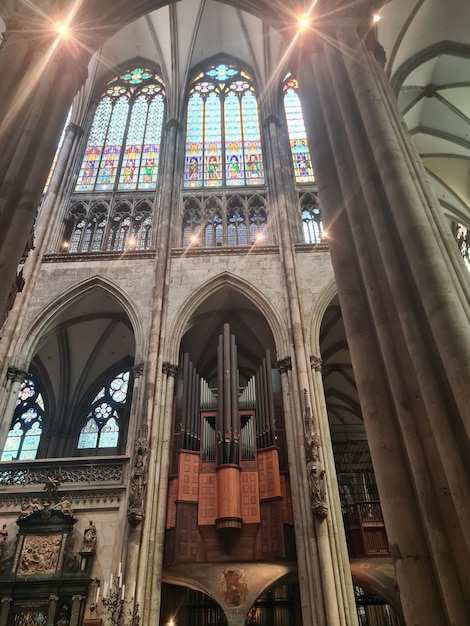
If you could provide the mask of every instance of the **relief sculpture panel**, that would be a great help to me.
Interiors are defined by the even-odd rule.
[[[36,536],[32,535],[26,536],[22,548],[17,571],[17,575],[48,574],[53,574],[58,570],[60,550],[62,542],[62,534],[52,534]]]

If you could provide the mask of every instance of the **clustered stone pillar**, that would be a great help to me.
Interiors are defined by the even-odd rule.
[[[392,555],[405,619],[408,624],[434,626],[470,624],[468,596],[470,501],[468,420],[470,351],[468,289],[458,255],[446,243],[449,230],[425,178],[424,171],[379,62],[359,36],[360,21],[338,11],[334,22],[319,24],[304,46],[298,74],[302,98],[311,105],[305,109],[306,131],[315,148],[313,154],[323,218],[327,230],[340,301]]]
[[[17,268],[24,250],[28,247],[41,195],[63,125],[74,96],[85,80],[90,53],[70,39],[62,38],[50,29],[52,21],[39,17],[33,12],[29,13],[24,4],[21,14],[14,3],[10,3],[13,7],[5,18],[7,26],[5,45],[0,49],[0,74],[2,78],[2,89],[10,85],[0,106],[0,312],[4,311],[11,287],[15,280]],[[48,6],[45,2],[43,9],[47,14]]]

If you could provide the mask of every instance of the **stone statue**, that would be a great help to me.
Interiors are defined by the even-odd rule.
[[[89,526],[85,529],[84,534],[84,539],[82,552],[89,552],[94,553],[96,548],[97,536],[96,528],[91,520],[89,522]]]
[[[73,511],[71,507],[71,504],[63,495],[60,499],[59,503],[62,514],[70,516],[73,516]]]
[[[7,528],[6,524],[3,524],[1,529],[0,530],[0,560],[3,560],[5,558],[7,546],[8,532],[6,529]]]
[[[308,433],[306,437],[307,465],[307,475],[311,499],[311,506],[314,516],[322,520],[326,518],[328,511],[328,507],[326,501],[325,476],[325,470],[320,460],[319,455],[320,440],[318,434]]]

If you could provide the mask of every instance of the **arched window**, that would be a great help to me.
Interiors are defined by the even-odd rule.
[[[36,458],[42,432],[42,426],[45,409],[43,396],[39,391],[35,382],[31,378],[26,378],[21,384],[10,431],[8,433],[4,448],[1,457],[1,461],[22,460],[32,460]]]
[[[216,188],[225,186],[232,187],[264,184],[264,177],[257,103],[255,91],[251,77],[244,71],[231,64],[219,64],[199,73],[191,82],[188,104],[184,188]]]
[[[308,145],[301,104],[298,92],[298,85],[297,80],[289,73],[285,80],[283,90],[284,105],[287,122],[288,131],[296,181],[298,183],[314,183],[315,179],[311,163],[310,153]]]
[[[165,107],[165,91],[160,77],[152,71],[138,67],[110,81],[98,104],[75,189],[76,192],[106,191],[115,189],[119,191],[155,189],[157,183],[158,167],[162,127]]]
[[[466,266],[470,273],[470,236],[469,229],[464,225],[460,223],[456,223],[454,226],[455,237]]]
[[[79,435],[77,447],[81,450],[117,448],[123,420],[128,413],[130,402],[130,372],[127,370],[116,375],[112,380],[101,387],[92,400]]]

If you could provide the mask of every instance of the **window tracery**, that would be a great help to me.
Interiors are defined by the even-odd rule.
[[[130,371],[126,370],[116,375],[112,380],[101,387],[95,395],[85,419],[85,423],[80,432],[77,447],[80,450],[90,449],[117,448],[123,418],[127,412],[130,402]]]
[[[268,229],[266,200],[264,194],[232,194],[226,195],[190,196],[185,198],[183,202],[183,247],[202,247],[206,248],[224,246],[235,247],[270,244]]]
[[[324,230],[318,198],[315,193],[309,191],[299,194],[299,200],[304,240],[305,243],[313,244],[317,244],[324,241]]]
[[[103,201],[76,202],[71,206],[66,222],[66,231],[64,239],[64,247],[71,253],[80,253],[133,250],[146,250],[150,248],[151,242],[152,218],[153,209],[152,204],[148,199],[136,201],[128,200],[116,201],[110,205]]]
[[[165,91],[160,77],[153,71],[142,68],[136,68],[110,80],[98,104],[74,192],[90,192],[115,190],[120,191],[156,189],[157,182],[162,128],[165,110]]]
[[[32,460],[36,458],[37,453],[42,433],[43,418],[45,411],[45,405],[43,396],[39,390],[36,383],[30,378],[25,378],[21,384],[10,431],[8,433],[1,457],[1,461],[23,460]]]

